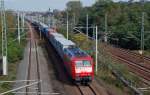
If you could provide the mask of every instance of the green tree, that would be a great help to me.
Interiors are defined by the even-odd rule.
[[[82,8],[82,3],[79,1],[69,1],[66,5],[67,7],[66,11],[67,11],[69,15],[69,19],[73,21],[75,15],[76,18],[76,21],[78,21],[78,16],[79,18]]]
[[[145,31],[150,31],[150,10],[149,12],[150,6],[150,2],[147,1],[144,5],[144,9],[143,7],[140,2],[132,2],[132,0],[131,0],[128,2],[114,2],[111,0],[97,0],[97,2],[91,7],[85,7],[82,9],[82,13],[80,15],[79,24],[85,25],[86,24],[85,13],[89,12],[88,13],[90,14],[89,17],[90,24],[97,25],[99,26],[100,33],[105,31],[105,14],[107,14],[108,24],[108,32],[109,30],[111,34],[109,37],[111,42],[114,42],[113,38],[114,39],[119,39],[117,44],[121,47],[131,49],[139,49],[140,47],[140,40],[141,34],[140,36],[141,30],[141,23],[142,11],[144,10],[145,12],[145,21],[144,23]],[[145,32],[145,49],[150,49],[150,39],[149,34]],[[83,31],[85,31],[84,29]],[[116,45],[116,42],[115,43]]]

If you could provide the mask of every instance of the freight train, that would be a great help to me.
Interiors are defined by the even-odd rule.
[[[53,28],[49,28],[47,25],[40,22],[38,22],[38,23],[34,21],[32,24],[37,27],[39,27],[39,29],[42,33],[48,40],[53,46],[61,58],[62,58],[63,62],[59,64],[63,64],[67,71],[73,81],[73,82],[78,83],[91,83],[94,78],[94,65],[93,58],[85,52],[78,47],[77,46],[75,43],[70,40],[67,40],[63,35],[59,33],[55,30]]]

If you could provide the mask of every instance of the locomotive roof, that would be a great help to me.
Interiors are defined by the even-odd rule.
[[[49,27],[45,24],[40,22],[40,25],[45,28]]]
[[[76,57],[74,56],[79,57],[83,57],[88,56],[88,54],[79,48],[77,47],[69,47],[71,48],[67,48],[67,50],[71,55],[72,57]]]
[[[63,37],[63,38],[65,37],[61,34],[54,32],[56,33],[51,33],[51,35],[53,35],[55,37]]]
[[[76,44],[74,43],[70,40],[68,40],[65,38],[56,37],[54,38],[64,46],[71,46]]]

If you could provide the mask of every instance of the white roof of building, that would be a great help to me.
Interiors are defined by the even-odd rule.
[[[59,42],[64,46],[75,45],[75,43],[70,40],[68,40],[65,38],[60,38],[56,37],[55,39]]]

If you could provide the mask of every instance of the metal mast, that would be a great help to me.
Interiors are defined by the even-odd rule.
[[[7,33],[6,26],[7,28],[6,23],[6,18],[5,13],[4,0],[0,0],[1,10],[1,20],[2,32],[1,30],[2,34],[2,51],[3,65],[3,75],[8,75],[7,64]]]
[[[143,54],[144,50],[144,18],[145,14],[144,9],[144,4],[145,0],[141,0],[142,8],[143,8],[142,15],[142,20],[141,33],[141,54]]]
[[[143,11],[142,13],[142,22],[141,35],[141,51],[143,55],[144,49],[144,17],[145,13]]]
[[[69,30],[69,22],[68,11],[67,14],[67,40],[69,36],[69,32],[68,34]]]
[[[107,20],[107,13],[105,13],[105,31],[104,36],[104,40],[107,44],[107,40],[108,31],[107,27],[108,29]]]
[[[51,15],[50,17],[51,11],[49,7],[48,16],[48,22],[49,28],[52,24]]]
[[[87,13],[86,18],[86,29],[87,41],[88,39],[88,25],[89,21],[88,23],[88,17],[89,17]]]
[[[76,16],[74,12],[73,16],[74,28],[76,24]]]
[[[25,19],[24,18],[25,14],[23,12],[22,17],[22,32],[24,32],[25,24]]]
[[[98,27],[96,25],[96,55],[95,53],[96,57],[96,62],[95,69],[96,75],[98,72]]]
[[[20,18],[20,13],[19,12],[17,13],[18,17],[18,41],[20,45],[20,20],[19,16]]]

